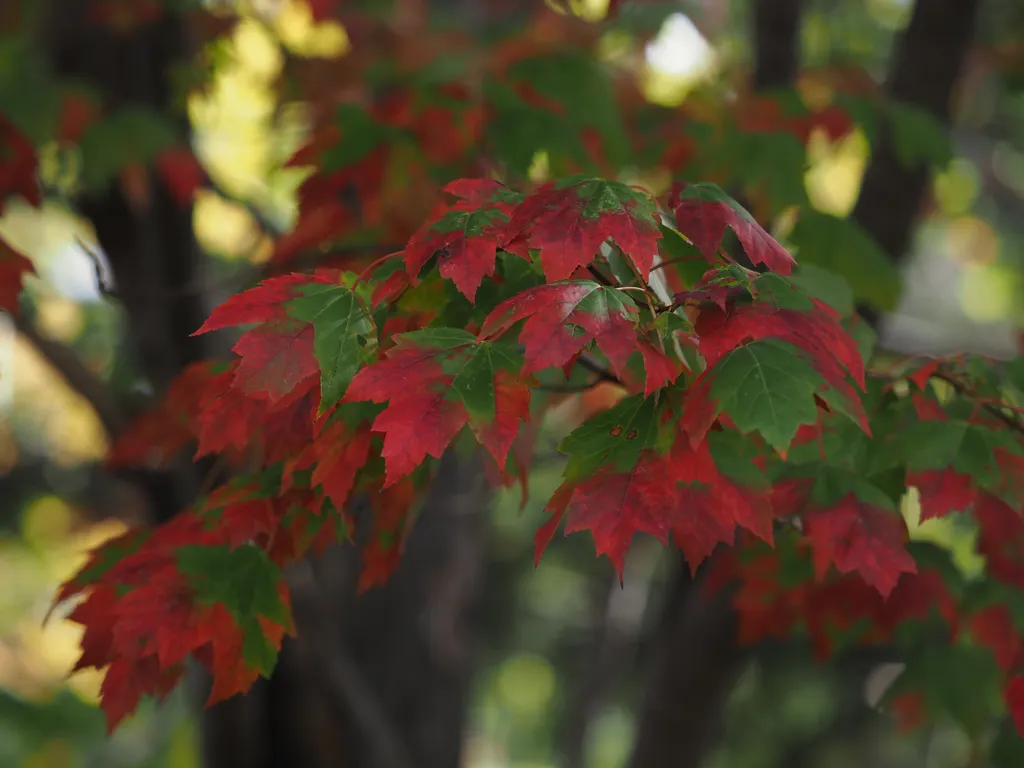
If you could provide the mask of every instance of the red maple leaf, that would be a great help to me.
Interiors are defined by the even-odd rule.
[[[707,440],[693,448],[685,434],[679,433],[670,453],[667,468],[669,474],[667,478],[676,483],[677,500],[672,516],[673,539],[685,555],[692,572],[710,555],[719,543],[732,543],[736,526],[740,525],[769,544],[773,542],[772,520],[774,516],[767,488],[760,489],[740,486],[723,475],[715,463]]]
[[[646,451],[631,470],[621,473],[607,467],[572,488],[569,498],[565,500],[568,489],[555,493],[547,508],[554,512],[556,519],[566,512],[565,534],[589,529],[593,537],[598,555],[608,555],[621,579],[625,556],[636,532],[646,532],[665,542],[669,529],[667,510],[674,505],[675,495],[672,483],[667,481],[664,460],[653,451]],[[561,510],[557,507],[564,501],[566,505]]]
[[[375,419],[372,430],[384,433],[384,444],[381,453],[386,465],[385,489],[414,470],[428,455],[439,459],[457,433],[468,423],[480,443],[491,452],[498,464],[502,465],[520,423],[528,413],[523,407],[523,394],[515,390],[528,387],[524,380],[498,376],[502,371],[492,371],[490,382],[478,382],[493,394],[490,413],[484,414],[469,403],[478,404],[479,393],[469,394],[457,383],[467,371],[483,362],[487,355],[486,342],[477,343],[473,337],[460,331],[461,336],[439,335],[452,329],[430,329],[398,336],[396,346],[386,351],[386,358],[359,370],[343,398],[349,402],[368,400],[389,405]]]
[[[806,533],[812,544],[814,565],[819,578],[823,578],[831,564],[841,573],[857,571],[867,583],[873,586],[884,596],[888,596],[898,582],[901,572],[916,573],[916,564],[905,548],[906,529],[902,518],[881,508],[868,504],[851,493],[830,507],[810,512],[806,516]]]
[[[920,521],[943,517],[953,511],[965,511],[971,508],[977,496],[978,491],[971,476],[956,472],[954,469],[948,467],[941,470],[907,471],[906,484],[917,488],[920,495]]]
[[[494,274],[497,249],[506,243],[506,229],[511,214],[520,198],[518,194],[496,181],[463,179],[448,185],[444,191],[459,197],[469,196],[460,203],[442,209],[414,234],[405,248],[405,257],[408,274],[414,281],[423,266],[437,252],[440,275],[452,280],[460,292],[473,302],[483,278]]]
[[[774,308],[768,301],[734,306],[727,312],[717,307],[707,307],[702,310],[694,326],[699,340],[699,350],[711,367],[738,346],[748,341],[772,337],[792,344],[807,352],[819,373],[840,395],[862,429],[870,436],[870,427],[860,399],[847,380],[847,374],[863,389],[865,385],[865,367],[856,342],[843,328],[835,311],[821,301],[813,299],[814,309],[808,312]]]
[[[416,485],[407,477],[397,483],[374,494],[372,498],[373,521],[369,541],[362,551],[362,567],[357,588],[359,592],[364,592],[373,586],[385,583],[398,565],[411,522],[410,511],[414,504],[418,493]]]
[[[781,274],[789,274],[796,263],[792,256],[750,216],[748,212],[712,184],[691,184],[680,182],[673,187],[669,204],[674,210],[677,226],[703,254],[713,264],[727,227],[732,229],[742,245],[747,256],[753,264],[763,264],[770,269]]]
[[[632,301],[622,293],[588,281],[570,281],[542,285],[525,290],[498,305],[483,322],[480,333],[481,339],[498,335],[526,317],[519,339],[525,350],[524,372],[531,372],[550,367],[560,367],[567,363],[591,341],[595,341],[618,374],[624,371],[630,355],[639,346],[634,319],[637,310]]]
[[[601,246],[610,238],[631,259],[644,281],[648,279],[661,236],[655,202],[647,193],[618,182],[579,176],[568,176],[542,186],[518,206],[507,227],[508,239],[506,250],[529,259],[528,248],[538,248],[547,282],[554,282],[570,278],[578,267],[588,266],[595,259]]]

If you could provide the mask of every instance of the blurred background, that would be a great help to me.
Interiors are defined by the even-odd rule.
[[[0,584],[0,766],[14,768],[189,768],[202,765],[198,717],[184,688],[158,708],[149,702],[110,739],[96,705],[100,675],[90,672],[66,676],[78,655],[79,628],[58,616],[42,623],[58,584],[82,565],[86,550],[146,516],[143,499],[99,467],[108,448],[103,416],[42,353],[51,342],[73,350],[83,365],[129,397],[138,384],[120,341],[125,312],[103,290],[110,273],[91,223],[68,206],[49,200],[38,210],[13,199],[0,217],[0,236],[31,259],[39,275],[27,277],[22,302],[33,309],[30,329],[0,314]],[[669,564],[656,542],[640,540],[631,553],[621,588],[607,561],[596,561],[587,536],[558,538],[535,569],[532,537],[561,472],[554,432],[542,439],[525,508],[515,488],[494,497],[464,764],[468,768],[620,768],[630,757],[653,624],[668,581]],[[998,357],[1014,356],[1024,323],[1024,10],[1019,2],[992,0],[983,4],[947,141],[923,130],[910,139],[911,149],[938,156],[929,202],[901,267],[903,294],[879,324],[884,347],[930,354],[969,349]],[[290,231],[297,219],[297,188],[310,171],[285,165],[310,132],[301,103],[281,103],[278,80],[296,58],[321,63],[320,76],[330,77],[330,64],[352,54],[350,31],[339,21],[316,22],[304,0],[252,0],[230,9],[239,17],[206,60],[210,84],[187,100],[195,154],[213,182],[197,192],[192,217],[196,240],[210,261],[212,304],[235,290],[253,268],[272,257],[276,235]],[[710,768],[909,766],[957,768],[973,765],[969,741],[954,722],[904,736],[889,717],[864,705],[864,667],[814,664],[802,640],[757,647],[728,693],[720,736],[705,763]],[[729,98],[727,86],[752,62],[753,3],[733,0],[657,3],[660,17],[641,60],[627,70],[649,102],[680,110],[694,99]],[[855,71],[884,82],[894,42],[914,12],[912,0],[807,0],[799,27],[800,58],[807,71]],[[802,179],[810,207],[841,218],[852,213],[871,152],[866,129],[860,127],[835,142],[822,132],[809,137]],[[28,83],[14,42],[0,36],[0,99]],[[968,543],[941,525],[915,527],[915,534],[955,549],[962,569],[976,568]],[[41,174],[57,189],[74,164],[55,144],[43,152]],[[538,11],[600,20],[608,0],[541,5]],[[628,28],[597,39],[612,67]]]

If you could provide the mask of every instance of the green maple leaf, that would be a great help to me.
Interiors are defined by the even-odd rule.
[[[247,663],[265,675],[272,671],[277,655],[276,651],[265,637],[257,618],[261,616],[285,627],[291,626],[291,615],[277,589],[282,577],[281,569],[270,560],[264,551],[253,545],[245,545],[232,549],[227,546],[205,546],[189,545],[176,549],[177,566],[197,592],[197,600],[203,604],[221,603],[231,612],[244,632],[243,654]]]
[[[725,412],[742,433],[759,432],[769,444],[781,454],[785,454],[800,425],[814,423],[819,412],[813,396],[825,383],[806,357],[795,346],[771,339],[763,339],[736,348],[725,355],[693,385],[684,402],[683,425],[695,443],[702,439],[719,413]]]
[[[314,354],[321,370],[321,410],[340,400],[352,379],[359,369],[374,358],[377,345],[376,328],[370,315],[355,292],[342,285],[311,283],[299,287],[300,297],[287,302],[286,307],[289,315],[299,320],[312,323],[314,336]]]

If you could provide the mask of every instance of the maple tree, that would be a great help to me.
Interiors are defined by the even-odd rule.
[[[69,616],[85,628],[78,668],[105,668],[101,702],[112,730],[147,696],[163,697],[179,683],[192,656],[212,673],[211,704],[245,691],[272,671],[284,636],[295,632],[284,568],[353,535],[352,501],[366,497],[372,508],[372,535],[362,550],[361,590],[382,584],[398,566],[424,494],[446,452],[479,450],[496,485],[527,484],[539,424],[559,405],[601,385],[614,386],[613,402],[586,405],[558,445],[567,460],[561,482],[537,518],[537,559],[557,532],[587,532],[620,575],[633,536],[643,532],[680,549],[693,572],[712,556],[709,588],[732,583],[743,642],[804,633],[822,657],[855,643],[892,643],[907,652],[908,670],[890,693],[894,710],[908,727],[951,713],[975,736],[1008,713],[1024,734],[1024,525],[1024,363],[964,355],[928,359],[875,355],[873,330],[852,299],[879,303],[877,284],[854,277],[838,291],[801,276],[804,262],[829,264],[820,232],[851,224],[813,212],[799,216],[797,259],[769,224],[806,195],[772,169],[732,168],[723,157],[775,133],[802,151],[815,129],[839,138],[854,128],[850,104],[881,109],[875,98],[841,92],[826,107],[786,111],[749,93],[738,118],[728,104],[670,111],[646,103],[626,79],[605,77],[586,54],[604,25],[628,24],[618,2],[600,25],[543,9],[526,32],[486,49],[477,63],[485,84],[411,76],[430,55],[431,42],[402,47],[386,88],[335,88],[310,75],[294,78],[301,95],[316,104],[308,140],[287,163],[311,170],[299,188],[297,224],[276,240],[265,276],[217,306],[194,336],[237,328],[231,359],[192,362],[155,403],[116,436],[107,465],[168,467],[186,450],[196,459],[214,456],[222,481],[172,520],[108,540],[60,591],[54,603],[77,600]],[[117,185],[141,205],[137,174],[150,167],[178,199],[187,202],[208,181],[200,163],[154,111],[113,107],[55,79],[46,117],[27,109],[0,116],[0,197],[41,204],[39,148],[52,141],[82,149],[85,186]],[[986,572],[968,580],[939,546],[909,540],[900,502],[917,488],[922,520],[955,516],[975,531]],[[398,34],[386,22],[330,2],[314,2],[314,19],[341,18],[353,41],[342,78],[352,85],[379,76],[359,40]],[[970,668],[973,686],[997,692],[963,715],[961,687],[937,688],[928,681],[942,667]],[[16,313],[21,276],[32,263],[0,241],[0,300]],[[167,11],[155,3],[94,4],[106,24],[130,27]],[[193,28],[223,35],[234,17],[189,7]],[[573,107],[594,94],[620,111],[593,117]],[[122,137],[114,156],[88,152],[97,135]],[[998,748],[1021,755],[1024,742],[1006,730]],[[538,150],[545,150],[550,176],[531,175]],[[674,184],[622,168],[665,169]],[[724,190],[744,189],[750,211]],[[321,256],[315,269],[302,269],[309,253]]]

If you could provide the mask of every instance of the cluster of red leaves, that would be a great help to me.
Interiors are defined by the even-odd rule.
[[[1023,646],[1005,605],[963,613],[937,570],[918,566],[905,548],[904,522],[893,510],[851,488],[825,498],[808,477],[766,482],[764,469],[794,447],[818,441],[838,414],[871,432],[859,392],[865,388],[864,363],[840,316],[823,302],[775,296],[780,286],[736,265],[720,250],[729,228],[751,262],[773,275],[788,275],[796,262],[749,214],[710,184],[675,184],[663,202],[623,183],[565,175],[524,196],[492,179],[460,179],[443,187],[438,170],[478,173],[479,147],[497,114],[467,83],[392,88],[376,95],[360,84],[374,60],[356,48],[331,78],[297,78],[315,107],[313,139],[292,158],[291,165],[316,167],[299,191],[299,225],[276,244],[277,263],[367,230],[405,245],[399,270],[377,272],[385,258],[356,277],[334,270],[274,277],[226,301],[196,333],[246,325],[227,364],[200,363],[184,371],[161,402],[117,438],[109,463],[163,465],[192,443],[198,457],[218,453],[231,470],[257,479],[223,486],[169,524],[107,543],[57,597],[84,596],[70,617],[86,627],[79,667],[107,667],[102,702],[112,729],[145,694],[163,696],[181,677],[185,657],[192,653],[214,673],[211,703],[249,688],[291,627],[287,591],[278,578],[275,595],[236,601],[214,587],[214,560],[196,566],[196,553],[244,554],[270,572],[349,533],[353,523],[343,512],[355,492],[367,492],[373,506],[359,587],[382,583],[396,567],[421,489],[437,460],[461,432],[471,434],[493,459],[488,476],[508,483],[510,455],[524,487],[539,413],[537,373],[556,368],[569,377],[595,351],[608,359],[603,378],[619,389],[561,445],[570,458],[564,481],[546,505],[551,517],[537,534],[537,557],[564,519],[566,533],[586,529],[619,571],[637,531],[675,542],[694,570],[721,544],[741,546],[716,563],[716,578],[738,580],[742,638],[748,642],[806,627],[820,655],[830,652],[835,632],[866,626],[863,642],[887,642],[901,623],[938,614],[955,634],[965,628],[994,655],[1008,679],[1006,700],[1024,722]],[[957,467],[908,466],[906,482],[921,491],[923,519],[970,508],[980,526],[979,547],[995,579],[1024,587],[1019,454],[994,449],[995,480],[983,484]],[[748,100],[710,115],[680,115],[749,133],[789,132],[805,143],[817,128],[834,140],[851,130],[849,118],[837,105],[789,116],[773,100]],[[541,13],[526,33],[487,50],[475,71],[501,78],[524,59],[595,41],[599,29],[566,16]],[[508,256],[539,266],[537,280],[484,310],[464,328],[443,327],[444,307],[401,304],[420,284],[449,281],[470,305],[501,280],[497,268]],[[650,323],[626,291],[644,292],[661,253],[663,207],[686,240],[714,267],[692,286],[666,269],[676,302],[653,308]],[[398,27],[360,17],[345,21],[353,36],[396,51],[397,66],[412,72],[433,59],[438,40],[418,33],[415,18]],[[38,205],[35,152],[16,128],[0,118],[0,201],[15,193]],[[763,388],[748,390],[774,411],[765,370],[782,359],[799,364],[791,411],[765,419],[723,389],[761,376]],[[206,177],[189,150],[171,146],[152,160],[171,192],[186,202]],[[745,557],[763,543],[773,546],[782,521],[800,521],[797,556],[809,559],[814,577],[787,584],[778,554]],[[58,139],[74,143],[100,115],[88,100],[70,97],[63,102]],[[104,22],[123,31],[152,20],[153,2],[96,3]],[[757,449],[741,479],[716,455],[715,440],[739,436]],[[673,172],[694,158],[694,142],[672,135],[658,159]],[[509,86],[525,104],[564,117],[566,110],[524,81]],[[132,201],[144,205],[140,163],[128,163],[119,178]],[[643,104],[632,80],[615,82],[627,123]],[[589,127],[579,137],[594,165],[604,165],[603,138]],[[4,247],[0,278],[27,268],[24,258]],[[948,418],[936,402],[915,395],[920,420]],[[311,2],[315,19],[345,16],[342,2]],[[611,248],[637,283],[606,278]],[[700,355],[704,369],[694,372],[680,348]],[[749,375],[737,382],[735,361],[744,354]],[[921,387],[929,372],[910,377]],[[456,201],[435,203],[444,191]]]

